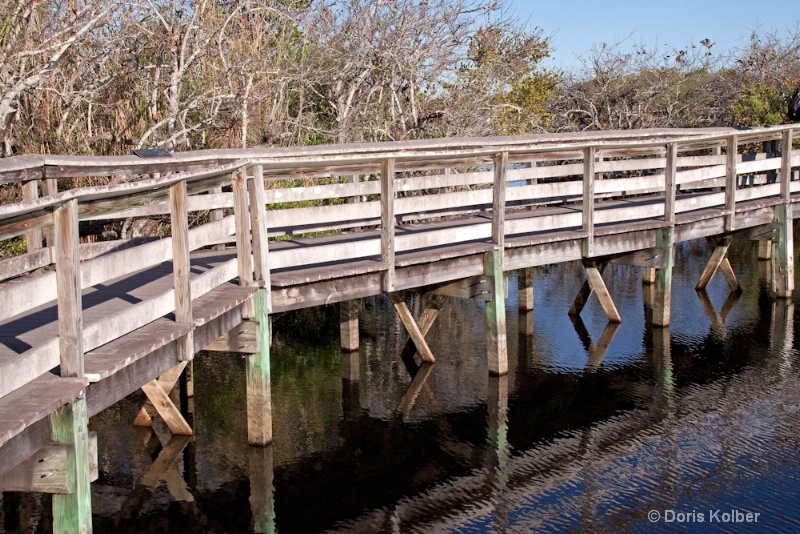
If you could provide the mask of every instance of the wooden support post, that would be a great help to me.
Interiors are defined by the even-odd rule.
[[[661,269],[657,269],[655,285],[655,293],[653,301],[653,325],[660,327],[668,326],[670,322],[671,304],[671,295],[672,273],[674,257],[673,247],[674,243],[674,232],[672,227],[667,228],[663,228],[657,231],[657,246],[663,249],[664,253],[664,265]]]
[[[141,387],[142,390],[150,401],[155,409],[162,418],[169,429],[173,434],[189,436],[193,434],[193,430],[184,418],[180,411],[174,404],[158,380],[153,380]],[[150,426],[136,422],[144,420],[140,414],[135,422],[136,426]]]
[[[772,256],[772,249],[773,245],[771,241],[763,240],[765,241],[758,241],[758,260],[763,261],[770,260]]]
[[[381,260],[385,265],[386,270],[383,277],[382,286],[383,291],[389,293],[394,292],[395,250],[395,178],[395,159],[387,159],[381,163]]]
[[[359,325],[358,316],[361,303],[357,300],[350,301],[344,301],[339,304],[340,314],[340,327],[341,349],[345,351],[354,351],[359,349]]]
[[[614,304],[603,280],[602,275],[598,269],[593,263],[585,262],[585,269],[587,273],[587,280],[591,291],[596,294],[603,309],[609,321],[618,323],[621,322],[621,318]]]
[[[84,356],[83,345],[81,284],[78,217],[78,200],[73,198],[54,210],[55,257],[58,268],[56,272],[58,303],[58,318],[61,377],[84,377]]]
[[[236,244],[239,281],[240,286],[249,287],[254,285],[251,241],[250,236],[250,219],[248,206],[247,177],[243,169],[234,174],[232,186],[234,197],[234,216],[236,232]],[[253,300],[248,300],[242,306],[242,316],[248,319],[254,316]]]
[[[576,296],[568,313],[571,316],[579,316],[581,313],[593,291],[593,289],[588,278],[587,277]],[[591,262],[601,276],[608,265],[606,262],[595,263]]]
[[[224,212],[223,209],[212,209],[209,214],[211,222],[222,220],[224,216]],[[209,192],[212,194],[218,194],[223,193],[222,186],[216,186],[211,188]],[[220,243],[213,246],[211,249],[220,251],[225,249],[225,243]]]
[[[735,222],[735,200],[737,185],[737,164],[738,142],[738,136],[734,134],[727,138],[726,157],[726,203],[725,208],[726,212],[725,225],[725,232],[731,232],[734,230]]]
[[[783,133],[782,142],[782,156],[780,182],[781,186],[781,196],[782,204],[775,206],[775,217],[778,224],[778,237],[773,246],[772,270],[773,274],[773,289],[778,298],[791,298],[794,288],[793,226],[793,217],[791,199],[791,164],[793,131],[789,129]]]
[[[435,363],[435,358],[425,340],[424,336],[403,299],[402,294],[393,291],[389,296],[399,316],[416,347],[423,361],[427,363]]]
[[[265,446],[272,442],[271,384],[270,367],[270,325],[267,307],[268,303],[267,289],[261,289],[256,293],[255,302],[256,319],[259,325],[259,353],[247,355],[247,373],[246,377],[247,395],[248,441],[250,445]]]
[[[488,370],[491,375],[505,375],[508,371],[507,339],[504,288],[504,272],[503,267],[504,253],[502,249],[484,253],[484,273],[491,277],[490,293],[493,299],[485,304],[485,308],[488,363]]]
[[[791,298],[794,290],[794,268],[793,245],[793,224],[792,205],[787,203],[775,206],[775,216],[779,225],[778,232],[778,239],[773,242],[772,268],[773,276],[773,289],[776,296],[780,298]]]
[[[423,310],[417,323],[418,328],[422,337],[425,338],[436,319],[446,299],[446,296],[434,293],[430,293]],[[417,352],[417,348],[413,338],[409,338],[401,354],[401,358],[411,358]]]
[[[595,159],[596,151],[594,147],[589,147],[584,150],[583,202],[582,211],[582,230],[587,234],[583,242],[582,256],[586,258],[591,258],[594,254],[593,246],[594,228],[594,192],[595,170]]]
[[[181,181],[169,187],[173,261],[173,277],[175,312],[175,321],[179,323],[193,324],[191,288],[190,283],[190,260],[186,182]],[[177,341],[178,361],[190,361],[194,358],[193,339],[193,334],[191,331]]]
[[[90,533],[92,529],[91,496],[90,482],[91,476],[87,407],[85,397],[82,396],[71,403],[61,407],[50,415],[52,438],[55,442],[70,446],[67,452],[67,486],[72,489],[70,494],[53,494],[53,531],[57,534]]]
[[[504,249],[505,219],[506,179],[506,171],[508,163],[508,152],[503,152],[496,155],[494,159],[493,207],[492,218],[492,242],[502,250]]]
[[[33,252],[42,248],[42,236],[41,231],[38,227],[25,233],[26,247],[28,253]],[[31,180],[23,183],[22,187],[23,201],[36,200],[39,196],[38,185],[38,180]]]
[[[534,279],[533,268],[528,267],[522,270],[518,276],[518,309],[522,311],[532,311],[534,308]]]
[[[642,283],[646,285],[651,285],[655,283],[656,279],[656,268],[650,267],[644,267],[642,273]]]

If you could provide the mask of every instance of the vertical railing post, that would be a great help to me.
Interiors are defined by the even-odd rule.
[[[28,253],[33,252],[42,248],[42,238],[41,229],[36,228],[25,233],[26,248]],[[22,188],[23,200],[27,201],[39,198],[38,181],[36,180],[31,180],[23,183]]]
[[[489,373],[493,375],[505,375],[508,371],[507,341],[505,303],[504,270],[504,254],[506,171],[508,160],[508,152],[501,152],[494,157],[492,236],[493,250],[485,253],[484,258],[484,272],[490,280],[490,290],[491,300],[486,303],[485,312],[487,335],[487,361]]]
[[[663,327],[669,325],[671,312],[671,282],[673,263],[673,256],[675,213],[676,184],[677,168],[677,143],[670,143],[666,148],[665,187],[665,202],[664,219],[669,225],[657,230],[656,244],[661,250],[665,258],[664,264],[661,268],[656,270],[655,283],[655,292],[653,306],[653,325]]]
[[[58,300],[58,317],[61,376],[80,377],[84,376],[84,367],[82,309],[78,218],[78,200],[73,198],[54,210],[55,257]]]
[[[394,238],[395,230],[395,160],[391,158],[382,162],[381,167],[381,260],[385,265],[385,269],[383,281],[383,292],[394,292],[395,280],[395,242]]]
[[[584,257],[589,258],[593,257],[594,253],[593,247],[594,229],[594,192],[595,170],[595,157],[596,151],[595,147],[584,148],[583,200],[582,219],[582,230],[587,234],[584,240],[582,253]]]
[[[782,156],[780,177],[781,191],[781,203],[775,207],[775,218],[778,225],[778,235],[777,240],[773,242],[773,289],[778,298],[791,298],[794,290],[793,226],[793,219],[791,199],[791,166],[793,130],[788,128],[782,135]]]
[[[236,242],[238,273],[240,286],[249,287],[254,285],[253,275],[252,252],[250,234],[250,216],[248,207],[247,176],[245,170],[241,169],[233,175],[232,187],[234,195],[234,216],[236,235]],[[242,314],[244,318],[252,318],[255,314],[253,300],[249,299],[242,306]]]
[[[738,136],[734,134],[727,138],[726,157],[726,178],[725,209],[726,213],[725,224],[725,232],[733,232],[735,225],[735,207],[737,184],[737,166],[738,144]]]
[[[175,313],[175,322],[193,325],[191,288],[190,283],[190,253],[187,204],[187,189],[185,179],[170,186],[169,192],[173,263],[173,278]],[[190,361],[194,358],[193,334],[191,331],[177,341],[178,361]]]
[[[259,352],[247,355],[246,383],[247,387],[248,439],[250,445],[268,445],[272,440],[271,386],[270,351],[270,314],[272,310],[270,276],[268,257],[268,233],[265,190],[264,186],[263,167],[259,165],[253,168],[253,177],[248,184],[255,282],[259,287],[255,300],[255,318],[258,324]]]
[[[61,377],[84,377],[84,366],[81,283],[80,266],[78,215],[78,199],[71,199],[54,210],[54,237],[58,306],[60,369]],[[71,445],[67,455],[66,475],[73,490],[70,494],[53,496],[54,533],[79,532],[91,532],[91,500],[88,437],[88,420],[85,396],[82,392],[79,398],[53,412],[50,417],[53,441]]]
[[[57,180],[54,178],[44,178],[42,181],[42,196],[52,196],[58,193],[57,184]],[[53,227],[46,227],[44,232],[45,236],[45,241],[48,247],[53,247],[55,242]]]

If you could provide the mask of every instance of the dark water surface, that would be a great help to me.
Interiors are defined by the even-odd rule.
[[[387,298],[365,299],[360,317],[361,349],[357,356],[343,357],[338,348],[338,307],[289,313],[276,318],[272,356],[274,444],[266,449],[248,448],[246,434],[244,362],[240,355],[204,353],[195,360],[194,441],[173,438],[157,424],[154,433],[130,425],[143,397],[136,395],[92,418],[90,426],[99,434],[100,479],[92,485],[95,532],[373,532],[754,531],[788,532],[800,529],[800,469],[797,462],[800,425],[800,390],[794,306],[776,303],[767,295],[767,262],[758,262],[755,242],[734,242],[729,256],[744,290],[740,298],[731,297],[720,273],[712,282],[705,300],[693,289],[710,253],[704,242],[689,242],[676,247],[671,328],[654,330],[646,324],[640,268],[610,265],[604,276],[624,322],[616,329],[606,327],[606,319],[594,296],[576,325],[566,313],[583,278],[582,267],[576,263],[535,269],[535,308],[532,335],[520,334],[515,272],[511,275],[507,306],[510,373],[504,378],[488,378],[483,304],[479,302],[449,299],[428,337],[437,365],[417,371],[414,381],[399,355],[407,337]],[[33,532],[49,529],[49,499],[22,501]],[[4,497],[6,532],[25,524],[12,517],[14,497]],[[418,313],[422,303],[416,295],[409,305]]]

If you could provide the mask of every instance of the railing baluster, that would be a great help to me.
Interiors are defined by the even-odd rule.
[[[735,222],[735,201],[737,185],[737,164],[738,142],[738,136],[734,134],[727,138],[726,159],[726,200],[725,209],[726,213],[725,224],[725,231],[730,232],[734,230]]]
[[[252,242],[254,265],[254,278],[257,283],[270,291],[270,272],[268,262],[268,237],[267,216],[263,172],[263,166],[254,167],[252,180],[248,184],[252,238]],[[268,297],[267,308],[271,313],[271,303]]]
[[[250,221],[247,194],[247,183],[248,177],[243,169],[234,174],[233,180],[234,206],[234,214],[236,233],[236,242],[239,282],[240,286],[247,287],[254,285],[252,263],[252,254],[250,236]],[[255,311],[254,305],[251,298],[242,307],[242,313],[245,318],[253,318]]]
[[[665,221],[674,224],[675,220],[676,188],[677,160],[677,143],[670,143],[666,148],[665,186],[665,214],[664,212]]]
[[[33,252],[42,248],[42,241],[41,230],[37,228],[25,233],[26,247],[28,253]],[[24,182],[22,188],[23,200],[27,201],[36,199],[39,197],[38,184],[38,180],[29,180],[31,181]]]
[[[395,258],[395,243],[394,239],[395,227],[395,159],[383,160],[381,167],[381,261],[386,264],[383,281],[383,292],[394,292]]]
[[[46,178],[42,180],[42,196],[52,196],[58,193],[57,182],[56,178]],[[53,229],[50,225],[44,228],[45,241],[48,247],[54,246],[54,236]]]
[[[595,159],[596,151],[595,147],[589,147],[584,150],[583,202],[582,216],[582,230],[587,233],[583,243],[583,256],[589,258],[593,256],[594,252],[593,248],[594,228],[594,191],[595,169]]]
[[[176,322],[189,324],[193,324],[191,290],[189,277],[190,269],[190,256],[189,243],[186,181],[181,181],[172,185],[169,190],[173,261],[173,280]],[[193,344],[193,335],[191,331],[187,335],[178,340],[178,361],[191,361],[194,355]]]
[[[505,219],[506,185],[506,173],[508,162],[508,152],[502,152],[495,155],[494,160],[493,204],[492,231],[492,241],[500,250],[504,250]]]
[[[791,169],[793,129],[787,129],[782,133],[781,173],[780,177],[781,187],[781,198],[784,203],[788,203],[790,201],[791,191]]]
[[[59,341],[61,377],[83,377],[84,372],[83,330],[78,217],[78,200],[73,198],[54,210],[55,255],[57,288]]]

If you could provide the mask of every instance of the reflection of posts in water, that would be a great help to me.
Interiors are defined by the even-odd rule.
[[[570,319],[578,337],[587,352],[588,359],[587,364],[587,370],[591,372],[596,371],[600,368],[608,349],[621,325],[619,323],[611,322],[607,323],[596,344],[594,343],[580,316],[576,315],[570,315]]]
[[[252,513],[251,532],[273,534],[276,530],[274,474],[274,453],[272,444],[265,447],[249,447],[249,456],[250,504]]]
[[[791,358],[793,347],[794,304],[790,301],[780,299],[773,302],[771,328],[770,328],[769,351],[770,355],[778,358],[780,369],[781,378],[788,378],[791,367]]]
[[[347,352],[342,351],[341,356],[342,399],[343,416],[345,420],[356,419],[360,410],[360,355],[359,351]]]
[[[671,351],[670,328],[652,328],[652,350],[655,376],[657,384],[654,401],[654,408],[657,414],[662,417],[667,417],[671,415],[673,411],[674,399],[674,390],[673,367],[671,359]]]
[[[402,416],[407,416],[410,411],[413,407],[422,389],[433,370],[434,365],[423,362],[419,367],[414,375],[412,380],[400,402],[397,410]]]
[[[501,531],[508,522],[503,505],[504,501],[503,496],[506,487],[508,475],[507,471],[510,452],[508,442],[508,375],[489,377],[487,405],[488,410],[487,423],[488,430],[487,441],[487,452],[488,456],[485,466],[488,473],[487,481],[495,508],[495,515]]]
[[[718,336],[724,337],[726,330],[725,325],[729,315],[738,301],[740,296],[740,292],[731,292],[726,299],[719,313],[717,313],[713,304],[705,290],[696,290],[699,299],[704,312],[711,322],[711,332]]]

